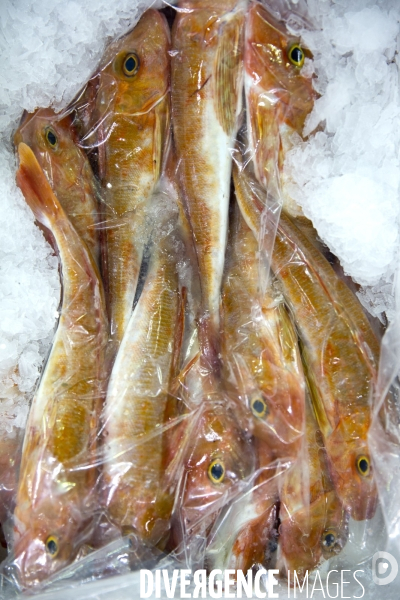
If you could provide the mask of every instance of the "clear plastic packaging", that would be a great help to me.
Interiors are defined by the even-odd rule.
[[[146,11],[132,32],[109,45],[98,70],[75,100],[61,115],[45,109],[24,118],[14,138],[19,154],[18,184],[59,258],[63,291],[55,339],[31,404],[20,465],[17,452],[6,449],[7,467],[1,470],[1,522],[10,551],[0,571],[5,597],[27,589],[53,597],[139,597],[145,589],[168,596],[168,585],[186,586],[182,568],[209,576],[207,594],[223,593],[228,569],[238,585],[250,570],[255,587],[262,570],[275,570],[280,593],[306,581],[325,581],[328,572],[365,570],[364,588],[370,580],[371,555],[386,548],[385,529],[397,544],[398,508],[396,489],[399,458],[397,380],[399,364],[396,320],[379,342],[356,297],[329,263],[329,254],[290,195],[281,169],[294,135],[300,136],[316,96],[310,76],[302,74],[303,59],[312,57],[285,25],[305,21],[302,9],[288,11],[285,2],[273,2],[267,9],[261,2],[181,0],[176,9]],[[271,575],[262,574],[263,589],[271,589]],[[191,577],[188,591],[201,580]]]

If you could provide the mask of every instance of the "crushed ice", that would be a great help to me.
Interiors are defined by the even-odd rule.
[[[398,61],[400,5],[396,0],[351,0],[331,2],[324,0],[308,0],[309,15],[316,28],[312,30],[302,30],[302,38],[313,54],[314,60],[306,68],[315,73],[314,84],[320,96],[306,122],[304,135],[309,137],[305,142],[297,140],[285,163],[285,173],[291,178],[290,193],[302,207],[306,215],[312,219],[321,237],[338,257],[346,273],[363,286],[358,295],[362,303],[375,316],[381,317],[385,310],[390,320],[393,315],[393,281],[396,269],[399,242],[400,114]]]

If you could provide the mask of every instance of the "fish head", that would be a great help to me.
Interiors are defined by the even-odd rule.
[[[258,384],[250,393],[246,395],[248,407],[253,417],[253,431],[255,436],[270,444],[281,457],[295,457],[299,451],[304,430],[304,383],[301,372],[291,372],[292,365],[272,357],[266,343],[257,362],[257,369],[253,369],[253,385]]]
[[[245,63],[246,74],[250,79],[252,84],[258,91],[261,102],[270,104],[271,108],[276,108],[278,117],[301,136],[306,116],[311,112],[316,95],[312,85],[312,78],[301,73],[305,58],[311,58],[310,52],[306,49],[301,47],[300,41],[289,34],[281,23],[277,22],[260,3],[254,3],[250,8],[247,23]]]
[[[82,151],[79,147],[79,142],[73,126],[73,119],[71,114],[63,114],[57,115],[52,109],[39,109],[31,114],[25,114],[17,131],[14,136],[14,141],[16,148],[22,141],[31,148],[54,190],[70,191],[73,186],[82,186],[81,179],[85,175],[84,171],[89,168]]]
[[[39,584],[70,564],[76,557],[83,545],[88,542],[93,529],[93,498],[80,497],[79,490],[83,488],[79,483],[79,478],[85,477],[84,471],[69,472],[53,457],[46,458],[43,453],[38,450],[32,452],[22,469],[23,479],[19,486],[14,517],[14,563],[18,580],[23,588]]]
[[[282,23],[276,21],[260,3],[253,3],[249,10],[246,29],[245,56],[245,75],[248,110],[249,138],[255,152],[255,166],[257,178],[265,185],[270,183],[277,165],[282,166],[284,148],[294,132],[302,136],[306,116],[311,112],[316,95],[312,85],[312,78],[301,73],[305,58],[311,58],[310,52],[300,46],[300,42],[286,31]]]
[[[107,118],[112,126],[114,114],[123,114],[129,116],[144,115],[165,97],[169,88],[170,75],[169,60],[170,36],[167,22],[163,15],[157,11],[151,9],[145,12],[133,30],[124,37],[111,44],[106,51],[99,72],[99,85],[97,95],[97,102],[98,118],[102,119]]]
[[[334,431],[326,438],[325,443],[330,463],[330,471],[338,494],[343,504],[353,519],[358,520],[370,519],[374,516],[378,500],[377,489],[374,477],[372,461],[366,440],[369,426],[369,415],[362,413],[355,413],[342,417]]]
[[[187,533],[198,533],[206,535],[222,508],[239,492],[244,481],[250,476],[254,469],[254,452],[251,441],[242,430],[234,415],[233,408],[226,403],[212,403],[212,405],[203,405],[196,411],[194,425],[191,435],[192,439],[189,445],[184,467],[184,473],[181,481],[182,487],[182,503],[180,510],[184,520],[184,528]]]
[[[328,560],[341,552],[346,544],[349,536],[349,529],[348,525],[349,519],[349,514],[344,508],[335,490],[326,493],[325,507],[325,520],[324,527],[320,541],[322,548],[322,554],[325,560]]]
[[[289,515],[283,506],[280,514],[286,513],[286,518],[282,519],[279,531],[280,554],[286,570],[295,571],[300,579],[306,575],[306,571],[312,571],[325,559],[331,558],[341,552],[347,541],[348,535],[348,516],[334,490],[322,494],[309,504]]]
[[[284,322],[281,315],[282,311],[280,306],[264,311],[263,320],[249,321],[240,331],[245,341],[233,349],[227,349],[225,361],[230,367],[234,374],[232,378],[238,389],[243,409],[246,409],[249,427],[255,437],[262,440],[272,448],[276,456],[294,458],[299,452],[304,431],[304,405],[305,391],[304,378],[299,358],[287,357],[284,346]]]

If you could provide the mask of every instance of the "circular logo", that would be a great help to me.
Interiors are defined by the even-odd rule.
[[[397,561],[389,552],[379,551],[374,554],[372,564],[372,577],[375,584],[380,585],[385,585],[389,584],[394,581],[398,573],[398,565]]]

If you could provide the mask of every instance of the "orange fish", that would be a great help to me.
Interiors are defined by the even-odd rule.
[[[357,521],[373,517],[377,503],[377,494],[367,440],[371,417],[370,412],[379,363],[379,344],[358,301],[333,270],[326,260],[286,215],[282,213],[277,232],[272,262],[272,268],[281,283],[284,295],[295,316],[302,343],[303,362],[310,387],[312,399],[318,423],[322,433],[330,464],[331,474],[338,494],[345,507]]]
[[[324,257],[296,226],[290,217],[282,212],[276,235],[271,267],[280,284],[282,292],[296,322],[302,345],[303,362],[319,427],[322,433],[328,457],[330,471],[337,493],[345,508],[356,521],[370,518],[374,515],[377,503],[377,493],[367,440],[371,417],[370,412],[379,363],[379,344],[359,303],[353,294],[341,280]],[[243,216],[257,238],[260,232],[264,193],[244,169],[235,169],[234,176],[236,193]]]
[[[309,395],[307,393],[306,406],[306,431],[303,450],[295,462],[283,477],[283,482],[280,492],[280,518],[279,537],[280,561],[285,571],[296,571],[299,577],[305,576],[306,570],[310,571],[317,567],[322,561],[338,554],[347,542],[348,532],[348,514],[343,508],[330,477],[327,456],[314,414]]]
[[[85,138],[97,137],[99,169],[105,204],[104,223],[107,248],[105,270],[112,336],[120,344],[131,315],[144,248],[148,240],[149,228],[146,222],[146,211],[159,178],[169,137],[170,109],[169,89],[170,81],[169,54],[170,36],[166,18],[156,10],[147,10],[131,33],[110,45],[105,53],[99,70],[96,109],[93,119],[93,135]]]
[[[234,403],[225,398],[204,402],[191,414],[188,421],[184,454],[184,468],[180,475],[180,480],[175,508],[173,533],[175,546],[194,564],[201,564],[207,544],[207,538],[219,514],[245,487],[245,481],[254,472],[255,464],[254,449],[250,438],[238,424]]]
[[[242,65],[242,46],[244,19],[247,2],[243,0],[202,1],[196,0],[182,0],[174,23],[172,37],[173,54],[172,63],[172,117],[178,164],[178,173],[192,234],[199,273],[201,293],[200,325],[199,330],[202,358],[213,369],[218,359],[219,301],[226,245],[232,159],[231,154],[238,126],[241,106],[243,72]]]
[[[258,180],[276,200],[282,199],[284,207],[295,215],[302,214],[299,208],[290,197],[286,189],[286,182],[283,172],[283,165],[287,151],[293,146],[293,134],[302,135],[306,117],[311,111],[317,95],[313,89],[311,77],[303,74],[302,68],[306,57],[310,58],[309,52],[300,46],[299,39],[290,35],[283,23],[279,22],[258,2],[251,2],[246,21],[245,60],[245,84],[247,111],[247,123],[249,143],[254,160],[255,173]]]
[[[57,115],[51,108],[38,110],[34,113],[25,115],[14,137],[14,142],[17,148],[20,142],[26,143],[33,151],[39,163],[46,175],[58,200],[78,233],[90,249],[97,264],[99,264],[100,252],[98,230],[98,188],[87,157],[78,145],[78,139],[73,127],[71,115]]]
[[[105,365],[105,350],[108,329],[103,290],[98,271],[90,252],[70,222],[52,190],[32,151],[23,143],[19,144],[20,165],[17,174],[17,182],[37,220],[50,230],[56,242],[60,256],[63,279],[63,297],[60,318],[52,348],[31,406],[24,440],[14,520],[15,562],[22,587],[37,584],[67,565],[75,558],[79,549],[92,535],[98,502],[95,492],[97,472],[94,462],[97,445],[99,419],[104,393]]]
[[[237,395],[242,406],[241,422],[246,424],[256,438],[254,442],[258,468],[252,483],[253,488],[231,505],[223,517],[222,521],[215,524],[213,538],[207,551],[207,564],[212,568],[229,568],[240,569],[244,572],[256,565],[270,566],[275,556],[277,532],[278,475],[280,471],[293,462],[300,451],[304,432],[304,404],[305,384],[295,331],[281,299],[270,286],[267,293],[261,293],[259,272],[264,266],[260,264],[257,240],[242,218],[239,209],[234,207],[222,290],[221,313],[223,372],[226,384]]]
[[[278,476],[282,467],[274,459],[274,453],[268,443],[257,438],[254,443],[255,454],[257,459],[257,469],[248,481],[247,487],[240,496],[231,503],[215,524],[211,533],[206,556],[206,565],[211,570],[217,568],[223,570],[228,569],[240,570],[244,573],[253,568],[273,568],[276,557],[278,530]],[[284,462],[283,469],[287,466]]]
[[[221,305],[222,353],[225,379],[238,395],[243,405],[247,407],[251,421],[251,432],[268,443],[276,457],[296,457],[304,430],[304,404],[305,384],[300,355],[297,346],[297,336],[286,309],[279,294],[270,286],[265,294],[261,292],[259,274],[264,265],[260,265],[257,240],[236,208],[231,229],[231,243],[228,247],[228,255],[224,277]]]
[[[114,364],[109,384],[103,417],[104,421],[105,462],[104,471],[106,503],[112,522],[123,530],[135,530],[140,537],[153,544],[158,543],[168,530],[174,499],[174,486],[168,479],[166,472],[166,432],[169,396],[172,377],[180,347],[183,316],[176,263],[170,250],[162,246],[162,241],[154,250],[144,287],[130,320]]]

